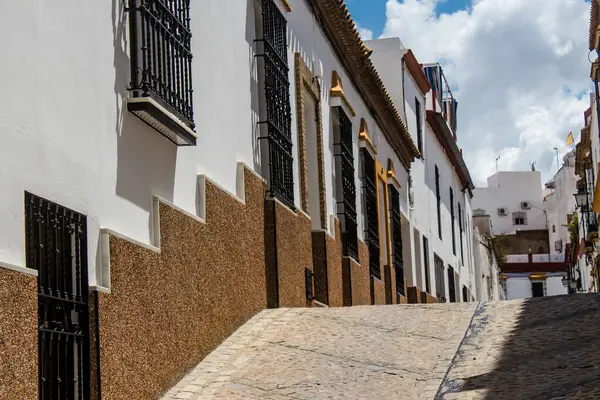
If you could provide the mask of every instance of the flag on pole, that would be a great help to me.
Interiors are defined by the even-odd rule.
[[[573,137],[572,130],[568,135],[566,139],[566,144],[570,146],[571,145],[574,143],[574,139]]]

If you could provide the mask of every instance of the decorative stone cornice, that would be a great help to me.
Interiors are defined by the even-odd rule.
[[[598,11],[599,9],[598,0],[592,0],[590,16],[589,37],[589,50],[597,49],[598,41]]]
[[[407,128],[369,57],[372,51],[361,39],[357,28],[343,0],[307,0],[312,9],[317,20],[349,77],[368,107],[372,112],[376,122],[380,125],[385,136],[408,170],[415,157],[419,157],[420,153]]]

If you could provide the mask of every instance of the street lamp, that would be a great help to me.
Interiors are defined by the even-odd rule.
[[[584,190],[586,189],[579,189],[577,193],[574,194],[576,201],[576,203],[579,208],[583,208],[587,203],[588,197],[588,193]]]

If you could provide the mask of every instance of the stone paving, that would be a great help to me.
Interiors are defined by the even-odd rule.
[[[600,327],[600,297],[593,295],[576,295],[520,301],[434,305],[367,306],[343,308],[281,309],[263,311],[238,330],[166,394],[162,399],[247,399],[251,400],[376,399],[600,399]]]

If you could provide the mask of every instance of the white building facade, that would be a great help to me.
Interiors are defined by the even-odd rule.
[[[418,293],[424,292],[442,301],[473,301],[476,297],[476,284],[474,280],[474,264],[471,216],[471,198],[472,182],[456,141],[456,103],[448,87],[440,64],[420,65],[412,51],[406,48],[397,37],[370,41],[366,44],[373,49],[372,59],[397,107],[404,115],[409,131],[421,154],[412,164],[410,173],[411,183],[410,193],[412,206],[404,216],[403,223],[404,237],[410,237],[410,249],[405,245],[404,257],[407,286]],[[424,299],[428,295],[420,295]]]
[[[169,385],[245,321],[264,308],[404,303],[406,299],[403,265],[402,215],[409,215],[409,168],[420,152],[373,65],[344,3],[336,0],[210,0],[199,3],[182,0],[116,0],[111,3],[89,2],[42,7],[27,2],[3,6],[0,16],[0,35],[15,39],[0,43],[4,61],[0,69],[0,192],[0,313],[19,310],[19,319],[0,323],[0,340],[16,352],[4,355],[0,373],[22,371],[13,381],[0,383],[0,393],[19,393],[22,398],[59,397],[59,377],[50,373],[52,365],[68,365],[74,399],[101,389],[104,398],[160,398]],[[17,338],[7,333],[9,325],[26,333]],[[125,368],[116,361],[125,353],[131,361]],[[75,340],[63,341],[64,332]]]
[[[501,171],[487,178],[487,187],[477,187],[474,191],[474,196],[472,201],[473,207],[479,214],[490,215],[495,234],[502,234],[511,233],[522,230],[540,230],[547,229],[547,217],[545,211],[541,175],[540,171]]]

